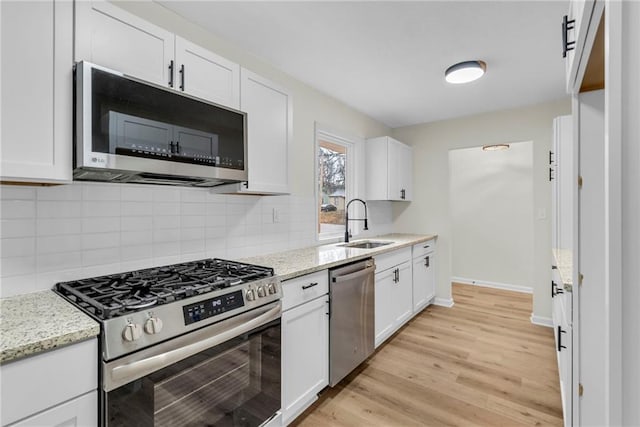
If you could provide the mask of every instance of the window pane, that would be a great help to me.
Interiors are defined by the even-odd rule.
[[[319,198],[318,202],[319,206],[319,219],[318,230],[320,234],[329,233],[334,233],[336,234],[344,232],[344,215],[346,188],[346,147],[338,144],[320,140],[318,157],[319,165],[318,172]]]

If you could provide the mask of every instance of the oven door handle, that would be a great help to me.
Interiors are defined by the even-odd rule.
[[[115,366],[105,365],[104,388],[107,392],[157,371],[203,351],[241,335],[281,317],[281,304],[279,301],[274,307],[260,315],[216,335],[143,359],[123,364],[119,363]]]

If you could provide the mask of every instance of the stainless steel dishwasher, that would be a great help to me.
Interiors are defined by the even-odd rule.
[[[370,258],[330,270],[330,318],[329,339],[330,343],[329,384],[333,387],[369,356],[373,353],[375,337],[374,324],[375,291],[374,282],[375,262]]]

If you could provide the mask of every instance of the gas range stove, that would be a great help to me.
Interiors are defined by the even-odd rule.
[[[253,309],[280,299],[282,295],[279,281],[271,268],[219,259],[206,259],[55,284],[55,291],[101,323],[102,357],[106,361],[128,354],[202,327]]]

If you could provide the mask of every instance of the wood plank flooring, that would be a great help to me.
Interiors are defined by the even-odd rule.
[[[562,410],[553,333],[552,329],[531,324],[532,296],[528,294],[457,284],[453,284],[454,308],[430,306],[401,329],[367,361],[334,388],[325,389],[317,402],[295,421],[294,426],[387,426],[450,425],[473,426],[562,425]]]

